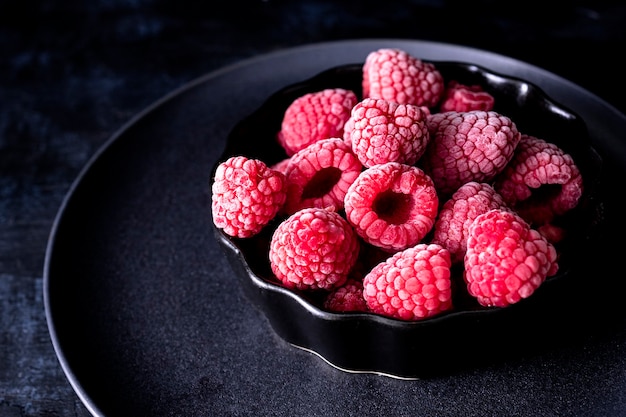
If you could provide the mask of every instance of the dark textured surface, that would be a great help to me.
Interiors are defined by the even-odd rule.
[[[107,139],[138,112],[172,90],[204,74],[249,57],[289,47],[329,40],[365,38],[400,38],[433,40],[477,47],[526,61],[575,82],[625,112],[622,56],[626,46],[626,7],[615,1],[575,1],[559,9],[545,10],[542,2],[516,2],[503,10],[497,2],[414,1],[410,2],[256,1],[217,2],[211,7],[172,1],[86,1],[0,1],[0,328],[0,416],[86,416],[90,414],[73,391],[56,358],[46,326],[42,292],[42,271],[48,234],[63,197],[85,163]],[[403,415],[419,414],[419,408],[443,415],[465,415],[473,407],[486,409],[485,403],[492,403],[493,415],[521,415],[536,407],[544,415],[573,415],[571,404],[582,404],[579,415],[626,415],[626,400],[623,391],[626,370],[623,360],[610,360],[623,355],[624,337],[623,321],[617,337],[608,336],[588,342],[598,355],[585,369],[600,367],[595,373],[559,378],[540,387],[519,362],[504,369],[522,376],[511,380],[480,375],[444,381],[426,381],[414,387],[416,410],[404,410]],[[220,391],[219,378],[198,381],[197,393],[215,404],[215,415],[270,415],[272,407],[285,415],[342,415],[340,390],[331,394],[305,380],[298,387],[271,387],[271,382],[252,399],[237,398],[236,392]],[[378,401],[366,392],[350,400],[352,415],[389,411],[392,396]],[[557,373],[558,355],[567,355],[574,360],[589,361],[584,348],[572,351],[558,351],[545,363],[545,374]],[[256,378],[269,378],[268,371],[275,363],[256,371],[244,369],[239,360],[233,368],[223,363],[224,380],[247,370]],[[311,398],[311,407],[289,412],[289,400],[298,397],[301,386]],[[339,386],[350,377],[321,367],[329,382]],[[244,326],[253,328],[258,317],[242,307]],[[281,371],[306,374],[305,365],[299,363]],[[455,404],[464,404],[464,413],[446,406],[453,397]],[[582,398],[566,397],[580,393],[577,385],[589,385]],[[531,392],[528,402],[510,400]],[[473,391],[465,384],[483,380]],[[498,405],[521,407],[498,411]],[[605,381],[617,381],[612,389]],[[373,389],[379,382],[370,379]]]

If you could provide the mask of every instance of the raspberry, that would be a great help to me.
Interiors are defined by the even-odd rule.
[[[389,162],[365,169],[350,186],[344,200],[346,217],[359,236],[372,245],[391,251],[397,251],[415,245],[432,229],[437,213],[439,200],[432,180],[420,168],[395,162]]]
[[[286,169],[290,161],[289,157],[281,160],[277,162],[270,166],[270,168],[278,171],[283,173],[284,174],[286,173]]]
[[[440,245],[450,251],[452,263],[462,262],[467,248],[467,242],[468,228],[477,216],[492,209],[501,208],[506,209],[506,204],[500,195],[496,192],[492,186],[486,183],[478,183],[472,181],[461,186],[443,205],[435,222],[432,242]]]
[[[392,161],[412,165],[421,157],[425,150],[429,140],[429,134],[426,122],[427,115],[420,107],[409,104],[400,104],[382,99],[367,98],[356,104],[352,111],[349,123],[350,127],[350,142],[353,150],[363,165],[367,167]]]
[[[286,180],[284,174],[270,168],[262,161],[241,156],[233,156],[217,166],[212,187],[212,212],[214,225],[221,229],[227,234],[234,237],[245,238],[250,237],[260,232],[263,227],[272,220],[284,204],[286,197]]]
[[[467,85],[461,84],[456,81],[452,80],[448,84],[444,93],[444,97],[440,106],[440,112],[454,111],[465,112],[475,110],[490,111],[493,109],[495,101],[493,96],[489,93],[483,90],[480,85]]]
[[[285,287],[304,290],[309,289],[314,290],[319,289],[332,290],[342,285],[346,282],[349,273],[356,261],[359,251],[359,240],[348,222],[336,212],[320,208],[307,208],[294,213],[278,225],[270,241],[269,256],[271,269],[275,275]]]
[[[467,248],[464,263],[465,267],[464,278],[469,292],[483,306],[505,307],[528,297],[550,276],[554,275],[558,269],[556,249],[539,232],[532,228],[516,213],[504,210],[494,209],[477,216],[468,229]]]
[[[362,171],[363,166],[341,138],[330,138],[321,140],[299,151],[292,156],[285,171],[287,182],[287,199],[284,209],[287,214],[291,214],[303,208],[310,207],[317,207],[322,208],[333,207],[337,210],[343,209],[345,195],[349,187]]]
[[[583,179],[579,170],[572,157],[556,145],[533,136],[523,134],[512,159],[500,176],[496,180],[494,186],[510,207],[516,211],[528,222],[534,225],[543,225],[551,222],[555,217],[563,214],[577,206],[583,192]]]
[[[419,106],[434,107],[440,100],[444,91],[444,82],[443,77],[434,64],[425,62],[400,49],[390,48],[384,48],[371,52],[367,56],[363,68],[362,90],[364,98],[382,99],[402,104],[411,104]]]
[[[364,294],[369,310],[375,313],[390,317],[408,321],[419,320],[437,315],[452,309],[451,268],[450,253],[444,248],[435,244],[420,244],[396,253],[386,260],[375,266],[365,277],[363,282]]]
[[[462,185],[470,181],[483,182],[488,182],[501,172],[512,158],[521,136],[514,122],[508,117],[492,111],[472,111],[468,112],[455,112],[435,113],[427,117],[427,122],[430,134],[430,142],[424,155],[420,160],[421,166],[432,178],[439,192],[445,195],[453,192]]]
[[[368,309],[363,293],[363,282],[357,279],[349,278],[345,283],[328,294],[324,300],[323,305],[325,309],[335,312],[366,312]]]
[[[306,94],[294,100],[285,111],[281,125],[281,129],[277,136],[278,141],[285,150],[289,157],[298,151],[319,140],[334,137],[342,137],[345,122],[349,119],[351,110],[358,101],[356,94],[352,91],[339,88],[327,89],[316,92]]]

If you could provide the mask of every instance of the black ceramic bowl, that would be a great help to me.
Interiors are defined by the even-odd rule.
[[[561,254],[558,274],[549,278],[532,296],[507,308],[484,308],[465,295],[459,273],[452,277],[457,286],[453,294],[454,310],[422,321],[406,322],[369,313],[335,313],[324,310],[319,295],[283,288],[272,274],[268,259],[269,241],[277,223],[270,224],[257,236],[247,239],[231,238],[216,228],[215,234],[231,264],[247,297],[265,316],[276,333],[290,344],[313,352],[334,366],[347,371],[377,373],[400,378],[419,378],[446,374],[468,367],[480,366],[534,354],[568,340],[576,331],[577,314],[581,314],[578,302],[585,290],[584,282],[589,266],[580,255],[594,242],[596,225],[602,221],[601,201],[596,194],[601,166],[600,158],[591,146],[584,121],[570,110],[552,100],[536,86],[523,80],[502,75],[472,64],[453,62],[433,62],[446,81],[453,79],[466,85],[479,84],[496,98],[494,110],[511,118],[522,132],[553,142],[571,155],[582,172],[585,184],[584,195],[577,208],[561,219],[570,234],[558,247]],[[284,88],[269,97],[259,109],[236,125],[230,133],[220,162],[234,155],[245,155],[272,164],[287,157],[275,140],[284,112],[292,101],[306,93],[337,87],[345,88],[361,94],[362,64],[358,63],[333,68],[301,82]]]

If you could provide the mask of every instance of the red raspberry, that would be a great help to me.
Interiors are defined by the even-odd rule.
[[[449,252],[440,246],[433,244],[420,244],[396,253],[373,268],[363,281],[364,296],[371,312],[408,321],[420,320],[437,315],[452,309],[452,296],[450,272],[451,264]]]
[[[477,216],[468,231],[464,277],[469,292],[483,306],[505,307],[528,297],[550,276],[554,275],[558,269],[556,249],[539,232],[532,228],[516,213],[504,210],[494,209]]]
[[[420,160],[423,168],[432,178],[439,192],[445,195],[454,192],[462,185],[471,181],[482,182],[489,182],[504,169],[513,156],[514,151],[520,139],[520,134],[514,122],[508,117],[492,111],[473,111],[469,112],[455,112],[435,113],[427,117],[427,122],[430,134],[430,142],[424,155]]]
[[[477,216],[493,209],[499,208],[506,209],[506,204],[502,198],[491,185],[472,181],[461,186],[443,205],[440,211],[434,227],[432,243],[439,244],[450,251],[452,263],[462,262],[467,248],[467,237],[469,227]]]
[[[555,217],[563,214],[577,206],[583,192],[583,178],[572,157],[556,145],[539,138],[523,134],[515,152],[512,160],[498,177],[494,186],[510,207],[519,213],[527,222],[538,226],[550,223]]]
[[[289,157],[298,151],[319,140],[334,137],[343,137],[343,130],[345,122],[349,119],[351,110],[358,101],[356,94],[352,91],[339,88],[334,88],[306,94],[293,101],[286,109],[277,138],[279,142],[285,150]]]
[[[333,207],[337,210],[343,209],[345,195],[349,187],[362,171],[363,166],[341,138],[330,138],[321,140],[299,151],[291,157],[290,161],[285,170],[287,181],[287,199],[284,209],[287,214],[291,214],[303,208],[310,207],[317,207],[322,208]]]
[[[465,85],[453,80],[449,82],[446,88],[442,102],[440,105],[440,112],[454,111],[461,112],[465,112],[475,110],[490,111],[493,109],[495,101],[493,96],[487,92],[479,85]]]
[[[290,161],[289,157],[281,160],[277,162],[270,166],[270,168],[278,171],[283,173],[284,174],[286,173],[286,169]]]
[[[439,200],[432,180],[420,168],[395,162],[389,162],[384,164],[374,166],[363,171],[350,187],[345,197],[345,211],[347,219],[357,232],[366,242],[389,251],[398,251],[414,245],[424,238],[433,226],[437,213]]]
[[[354,106],[349,123],[350,127],[350,142],[353,150],[363,165],[367,167],[388,162],[397,162],[412,165],[421,157],[425,150],[429,140],[429,134],[426,122],[427,114],[420,107],[409,104],[401,104],[381,99],[366,98]]]
[[[362,86],[364,98],[382,99],[403,104],[411,104],[419,106],[433,107],[437,105],[444,93],[444,79],[434,64],[425,62],[400,49],[383,48],[378,50],[370,52],[366,58],[363,68],[363,77]]]
[[[355,263],[359,252],[359,241],[354,231],[347,221],[336,212],[320,208],[306,208],[295,213],[279,224],[270,241],[269,258],[272,271],[285,287],[304,290],[309,289],[317,289],[332,290],[342,285],[346,282],[348,275]]]
[[[363,293],[363,282],[357,279],[349,278],[345,283],[328,294],[324,300],[323,308],[335,312],[364,312],[369,311]]]
[[[212,187],[212,212],[214,225],[221,229],[227,234],[234,237],[245,238],[255,235],[268,223],[272,220],[284,204],[286,197],[286,182],[284,174],[270,168],[262,161],[241,156],[234,156],[221,163],[217,166]]]

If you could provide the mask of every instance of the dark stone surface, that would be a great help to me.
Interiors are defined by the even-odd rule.
[[[558,74],[598,95],[621,111],[626,113],[623,56],[626,46],[626,6],[616,1],[574,1],[558,8],[545,9],[545,2],[533,1],[507,3],[491,1],[301,1],[269,0],[265,1],[187,2],[157,0],[30,1],[0,0],[0,329],[0,416],[86,416],[90,414],[74,393],[55,356],[46,324],[42,293],[44,254],[53,219],[70,185],[95,151],[135,114],[174,89],[206,73],[247,58],[293,46],[339,39],[374,38],[401,38],[431,40],[471,46],[517,58]],[[590,387],[587,410],[580,415],[593,415],[594,401],[611,400],[611,404],[597,404],[605,413],[626,415],[626,397],[623,392],[599,393]],[[448,385],[449,396],[464,396],[463,387]],[[606,356],[621,354],[620,346],[607,344]],[[524,381],[514,381],[512,390],[525,391]],[[626,368],[602,370],[609,374],[626,374]],[[443,403],[439,405],[443,415],[456,415]],[[491,398],[490,392],[484,392],[485,401],[498,402],[507,398]],[[575,381],[595,382],[582,374]],[[233,405],[229,410],[234,415],[241,415]],[[515,409],[496,414],[518,414]],[[365,404],[376,404],[371,398]]]

